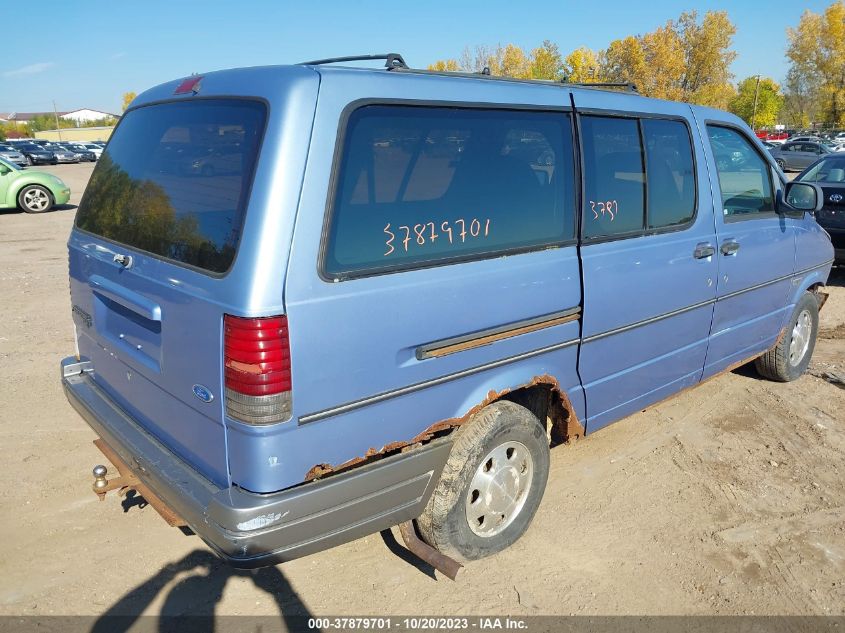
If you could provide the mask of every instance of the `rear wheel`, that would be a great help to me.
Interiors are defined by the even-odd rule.
[[[777,345],[755,361],[755,367],[760,374],[769,379],[781,382],[787,382],[797,379],[806,371],[813,353],[818,329],[818,302],[812,293],[806,291],[797,304],[785,333]]]
[[[421,535],[429,544],[451,557],[461,560],[476,560],[502,551],[521,537],[527,529],[538,508],[544,492],[549,470],[549,447],[545,430],[538,419],[524,407],[508,401],[500,401],[486,407],[456,431],[455,443],[437,486],[423,514],[416,521]]]
[[[21,209],[28,213],[40,213],[49,210],[54,205],[54,199],[50,191],[43,187],[38,185],[27,185],[18,193],[18,203]]]

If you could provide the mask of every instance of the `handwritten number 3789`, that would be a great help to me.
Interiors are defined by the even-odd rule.
[[[610,215],[610,220],[613,221],[618,213],[619,208],[617,200],[598,201],[598,202],[590,200],[591,210],[594,215],[594,219],[598,219],[599,215],[604,216],[606,213]]]

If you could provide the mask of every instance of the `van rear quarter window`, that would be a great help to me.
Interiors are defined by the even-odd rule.
[[[142,107],[128,112],[120,123],[93,173],[76,218],[77,228],[160,257],[216,273],[226,272],[233,261],[240,237],[245,207],[266,118],[266,107],[258,101],[227,99],[199,99],[186,102],[172,102]]]
[[[570,115],[558,112],[380,105],[360,107],[349,116],[342,151],[324,261],[324,272],[333,277],[353,276],[558,244],[574,238],[574,173]]]

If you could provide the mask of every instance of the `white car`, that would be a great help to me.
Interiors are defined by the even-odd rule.
[[[73,146],[92,152],[93,152],[98,160],[102,156],[103,148],[98,145],[91,143],[73,143]]]

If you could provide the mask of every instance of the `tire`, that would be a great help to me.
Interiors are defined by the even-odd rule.
[[[458,560],[468,561],[480,559],[502,551],[518,540],[526,531],[538,508],[544,492],[549,472],[549,446],[545,428],[528,409],[508,401],[499,401],[484,408],[456,431],[455,442],[441,476],[423,513],[417,520],[417,527],[423,539],[441,552]],[[517,495],[494,494],[503,490],[502,483]]]
[[[813,353],[818,330],[818,302],[812,293],[806,291],[797,304],[784,334],[779,343],[755,361],[755,367],[761,375],[773,381],[786,382],[796,380],[806,371]]]
[[[31,157],[27,155],[25,158],[26,158],[26,163],[28,166],[32,166],[34,164],[32,159]]]
[[[53,196],[49,190],[39,185],[27,185],[18,194],[18,204],[21,209],[28,213],[42,213],[50,210],[53,206],[55,201]]]
[[[776,159],[776,163],[779,167],[785,174],[786,171],[786,164],[784,160],[782,159]]]

